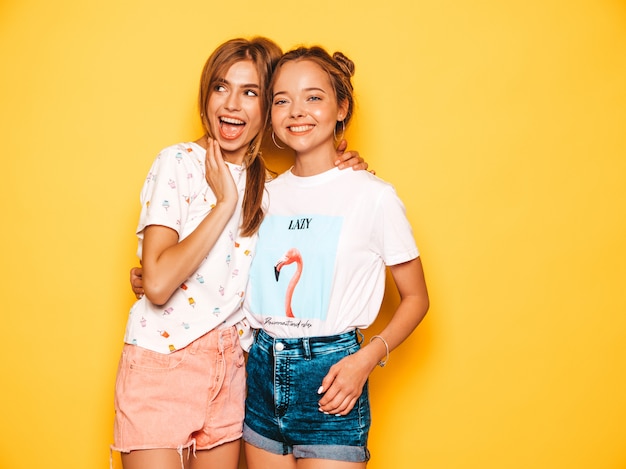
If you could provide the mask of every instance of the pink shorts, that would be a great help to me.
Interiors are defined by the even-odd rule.
[[[236,329],[232,327],[209,332],[182,349],[166,355],[128,344],[124,345],[117,375],[115,391],[115,414],[113,450],[124,452],[143,449],[182,449],[194,445],[197,450],[207,449],[239,439],[242,433],[245,393],[245,372],[243,352],[240,346]]]

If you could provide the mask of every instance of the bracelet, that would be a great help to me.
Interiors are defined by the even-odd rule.
[[[386,341],[383,337],[379,335],[371,336],[370,343],[375,339],[380,339],[383,343],[385,347],[386,351],[386,355],[384,359],[378,362],[379,367],[384,367],[389,359],[389,349],[388,345]]]

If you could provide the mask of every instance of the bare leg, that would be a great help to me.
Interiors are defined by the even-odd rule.
[[[239,461],[241,440],[237,440],[232,442],[223,444],[209,450],[197,450],[195,458],[191,456],[191,469],[239,469]]]
[[[278,455],[261,449],[247,443],[244,443],[245,452],[248,469],[296,469],[297,467],[295,458],[291,455]]]
[[[183,464],[181,467],[181,454],[175,449],[152,449],[148,450],[138,450],[127,453],[122,453],[121,457],[122,463],[124,469],[174,469],[189,468],[189,462],[193,456],[188,459],[188,452],[191,449],[184,449],[182,458]]]

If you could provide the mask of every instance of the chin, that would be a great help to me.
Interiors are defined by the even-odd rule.
[[[218,140],[219,145],[222,150],[231,152],[235,152],[243,148],[248,146],[248,141],[241,137],[233,140],[224,139],[220,137]]]

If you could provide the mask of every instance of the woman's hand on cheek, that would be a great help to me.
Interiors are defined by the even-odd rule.
[[[212,139],[208,139],[208,147],[206,153],[205,165],[206,173],[205,177],[208,184],[216,198],[217,203],[228,204],[234,208],[238,199],[238,191],[232,176],[228,167],[224,161],[220,148],[217,142]]]

